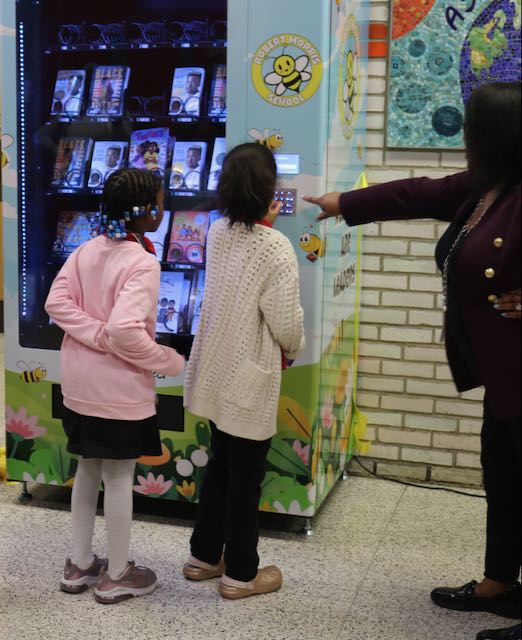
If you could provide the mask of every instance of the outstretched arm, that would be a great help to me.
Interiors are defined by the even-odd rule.
[[[346,193],[330,193],[320,198],[306,197],[305,200],[320,207],[322,212],[317,219],[321,220],[341,215],[351,227],[372,222],[381,221],[421,219],[435,219],[443,221],[451,221],[465,200],[473,194],[474,188],[472,177],[468,171],[436,180],[425,178],[418,178],[396,181]]]

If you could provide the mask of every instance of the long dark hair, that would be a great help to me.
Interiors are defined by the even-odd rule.
[[[465,139],[469,168],[475,178],[477,185],[483,190],[499,186],[505,189],[520,181],[521,167],[521,107],[522,85],[518,83],[499,83],[484,84],[472,93],[467,105],[465,123]]]
[[[231,225],[242,223],[251,228],[266,215],[273,201],[277,182],[277,166],[273,155],[265,146],[254,143],[248,143],[239,146],[232,150],[225,159],[218,187],[218,191],[221,211],[228,217]]]
[[[123,218],[124,213],[132,211],[133,207],[155,207],[157,203],[157,197],[163,186],[162,179],[145,170],[133,169],[122,169],[111,174],[104,186],[102,204],[104,213],[116,219]]]

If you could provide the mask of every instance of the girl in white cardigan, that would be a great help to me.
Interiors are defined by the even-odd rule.
[[[191,541],[191,556],[184,568],[186,578],[198,581],[221,577],[219,592],[225,598],[236,599],[279,590],[282,584],[282,573],[276,566],[259,569],[257,546],[259,534],[258,508],[271,438],[276,434],[277,412],[281,381],[282,357],[293,361],[304,346],[303,312],[300,303],[298,261],[290,240],[271,227],[282,207],[274,201],[277,178],[276,162],[270,151],[258,144],[247,144],[236,148],[226,157],[218,189],[225,218],[212,225],[208,240],[207,263],[207,286],[199,325],[187,370],[185,389],[185,405],[187,409],[210,420],[212,429],[212,457],[203,484],[197,522]]]

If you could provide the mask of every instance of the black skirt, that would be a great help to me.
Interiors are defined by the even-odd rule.
[[[162,452],[157,416],[155,415],[145,420],[135,421],[115,420],[96,417],[83,416],[64,406],[63,427],[68,439],[67,450],[71,453],[90,459],[131,460],[144,456],[160,456]]]

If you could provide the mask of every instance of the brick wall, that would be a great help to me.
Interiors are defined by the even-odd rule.
[[[447,225],[429,221],[373,224],[365,227],[362,324],[361,328],[359,396],[360,407],[369,419],[369,437],[374,443],[364,464],[379,474],[422,481],[478,485],[482,482],[479,453],[483,391],[476,391],[462,395],[456,392],[446,361],[444,347],[440,341],[442,324],[441,279],[433,259],[436,242]],[[367,173],[370,185],[396,179],[425,176],[439,178],[465,168],[464,153],[457,152],[395,151],[385,149],[385,117],[387,82],[387,58],[374,56],[370,61]],[[374,25],[388,25],[390,2],[372,1],[371,18]],[[373,50],[375,55],[383,55],[382,47]]]

